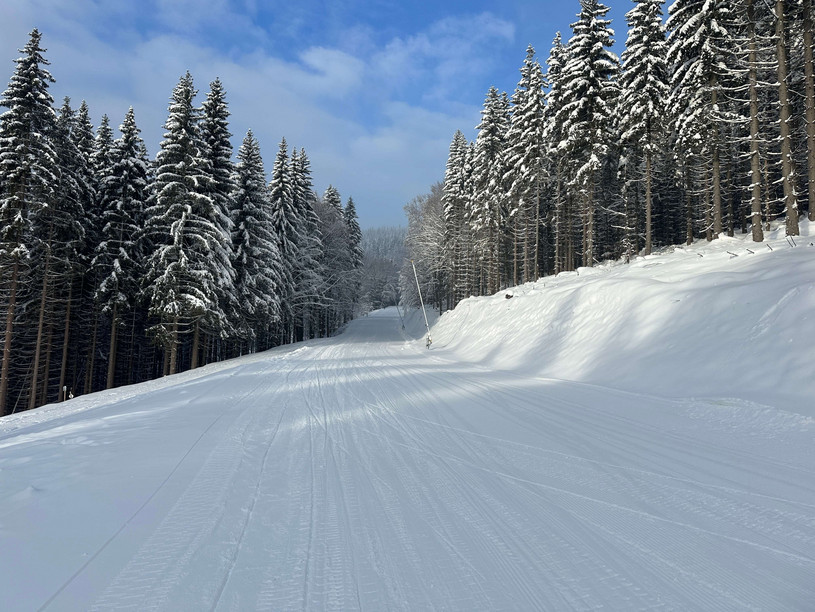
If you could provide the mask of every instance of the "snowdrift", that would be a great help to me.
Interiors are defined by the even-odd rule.
[[[788,241],[781,225],[769,232],[764,243],[753,243],[748,236],[724,237],[712,242],[698,241],[690,246],[674,247],[625,263],[615,262],[548,277],[486,297],[469,297],[439,319],[432,329],[434,348],[450,351],[459,359],[474,360],[489,368],[515,370],[536,376],[596,384],[641,393],[680,398],[734,398],[810,416],[815,415],[815,249],[812,232],[815,225],[802,220],[800,236]]]

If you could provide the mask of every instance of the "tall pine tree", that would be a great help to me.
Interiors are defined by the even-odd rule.
[[[232,240],[234,251],[233,265],[235,270],[235,299],[239,309],[238,334],[248,343],[250,351],[258,350],[257,340],[265,340],[272,325],[279,320],[281,309],[281,294],[283,274],[281,258],[273,228],[272,213],[259,144],[250,130],[244,139],[238,153],[235,187],[232,197],[234,204],[232,215]]]
[[[36,29],[31,32],[28,44],[21,50],[22,56],[15,61],[17,67],[0,102],[8,110],[0,116],[0,174],[3,178],[0,199],[0,276],[2,280],[2,309],[5,313],[5,329],[0,377],[0,412],[5,414],[14,410],[8,400],[12,340],[14,333],[15,314],[20,291],[28,270],[30,254],[42,237],[33,235],[31,224],[34,217],[45,207],[54,205],[55,191],[59,175],[57,154],[52,140],[56,126],[56,117],[52,107],[53,99],[47,88],[55,81],[45,67],[48,63],[40,46],[41,34]]]

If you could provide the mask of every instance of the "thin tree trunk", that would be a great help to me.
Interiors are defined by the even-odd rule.
[[[645,255],[651,254],[652,248],[652,162],[652,155],[649,144],[646,150],[646,170],[645,174],[646,190],[645,198],[646,218],[645,222],[646,226],[645,239]]]
[[[95,355],[98,336],[99,320],[99,312],[98,307],[94,303],[94,319],[92,336],[92,340],[89,348],[87,368],[85,379],[84,392],[86,394],[92,392],[93,388],[93,379],[95,364]]]
[[[197,369],[199,361],[200,337],[200,325],[198,321],[196,321],[194,328],[192,351],[191,360],[191,364],[190,369]]]
[[[536,200],[535,204],[534,225],[533,232],[534,230],[534,258],[532,268],[534,277],[529,280],[535,281],[541,277],[540,268],[540,207],[541,190],[540,185],[540,170],[539,170],[536,177]]]
[[[65,399],[63,390],[66,383],[66,378],[68,358],[68,353],[70,337],[70,326],[72,306],[73,280],[69,284],[69,291],[67,301],[63,339],[59,385],[59,393],[63,395],[63,400]]]
[[[815,79],[813,61],[813,42],[812,11],[811,0],[803,0],[803,21],[804,57],[806,121],[807,133],[808,196],[809,221],[815,221]]]
[[[170,351],[169,370],[170,375],[177,373],[178,346],[178,322],[179,324],[178,316],[175,316],[173,322]]]
[[[711,199],[711,190],[706,188],[704,191],[704,202],[705,220],[704,218],[706,241],[712,241],[714,236],[713,233],[713,229]],[[707,172],[705,177],[707,179]]]
[[[712,151],[712,181],[713,212],[712,234],[709,228],[707,234],[708,240],[717,239],[722,232],[723,227],[722,218],[721,183],[720,154],[720,142],[718,126],[714,116],[713,126]],[[711,103],[714,108],[718,103],[718,83],[715,74],[710,76],[711,96]]]
[[[751,188],[751,208],[750,217],[752,229],[752,238],[754,242],[762,242],[764,238],[761,220],[761,179],[758,106],[757,45],[755,31],[754,0],[748,0],[747,10],[749,46],[749,70],[748,77],[750,101],[750,152],[751,168],[750,172]]]
[[[781,109],[780,125],[781,141],[782,181],[784,193],[786,220],[786,235],[793,236],[799,235],[798,209],[794,184],[794,167],[792,155],[791,129],[790,127],[791,113],[787,82],[787,55],[785,34],[784,0],[776,0],[776,7],[777,71],[779,86],[779,101]]]
[[[734,195],[735,191],[732,186],[732,178],[733,170],[732,159],[727,165],[727,184],[729,188],[728,193],[728,204],[727,227],[727,234],[730,238],[734,236],[734,220],[735,216]]]
[[[114,303],[111,315],[111,323],[109,353],[106,388],[110,389],[114,387],[118,345],[118,303]]]
[[[136,350],[135,336],[136,330],[136,309],[132,308],[132,313],[130,331],[131,329],[128,357],[128,367],[127,384],[131,384],[135,381],[133,379],[134,367],[134,361]]]
[[[693,210],[693,201],[690,186],[691,181],[690,176],[690,170],[686,165],[684,170],[685,176],[685,188],[686,210],[686,244],[691,245],[694,239],[693,222],[694,217]]]
[[[47,338],[45,352],[45,362],[43,370],[43,379],[41,384],[40,397],[43,405],[48,403],[48,390],[50,375],[51,358],[53,349],[53,321],[51,320],[48,324]]]
[[[763,163],[763,186],[765,194],[764,230],[769,232],[771,228],[770,224],[774,217],[771,205],[771,201],[769,167],[766,152],[765,153]]]
[[[555,205],[555,234],[554,275],[559,274],[563,268],[563,253],[564,249],[563,234],[563,210],[564,204],[561,199],[560,163],[558,161],[556,168]]]
[[[521,208],[519,205],[514,225],[513,237],[513,285],[519,285],[519,253],[522,248],[519,242],[518,236],[519,232],[519,228],[523,227],[520,217],[522,213]],[[523,250],[525,255],[525,243],[524,241]]]
[[[11,353],[11,346],[14,323],[14,315],[16,303],[19,267],[19,259],[14,257],[10,282],[10,292],[6,317],[6,327],[3,347],[2,364],[0,371],[0,414],[11,414],[7,407],[9,372]]]
[[[45,264],[43,274],[43,282],[41,292],[41,298],[38,323],[38,327],[33,366],[31,378],[30,391],[28,409],[36,408],[38,380],[44,325],[44,316],[47,300],[49,266],[50,264],[50,248],[46,253]]]
[[[585,245],[584,258],[584,265],[588,267],[593,267],[594,259],[594,238],[595,222],[594,218],[595,208],[593,196],[594,194],[594,182],[593,173],[590,173],[588,180],[586,207]]]

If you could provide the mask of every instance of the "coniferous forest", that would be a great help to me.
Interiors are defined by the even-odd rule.
[[[788,237],[798,236],[800,217],[806,212],[815,221],[815,89],[813,85],[813,25],[811,0],[675,0],[664,16],[664,0],[636,0],[626,16],[628,35],[620,59],[610,49],[615,42],[606,7],[597,0],[581,0],[568,43],[558,33],[543,64],[530,45],[513,95],[489,88],[473,143],[459,131],[453,137],[443,183],[408,206],[408,250],[419,266],[425,293],[443,310],[467,296],[493,293],[502,288],[613,259],[627,260],[662,247],[747,232],[759,243],[770,221],[784,220]]]
[[[315,194],[307,153],[281,140],[268,180],[257,139],[247,132],[233,162],[227,98],[223,84],[216,78],[199,106],[192,75],[182,75],[171,95],[163,140],[154,160],[149,158],[132,107],[123,118],[116,136],[107,115],[94,130],[86,103],[75,109],[67,97],[57,109],[48,87],[54,83],[38,30],[33,30],[0,101],[4,111],[0,118],[0,310],[3,328],[0,415],[31,408],[69,396],[142,381],[289,342],[331,334],[351,318],[359,299],[362,236],[352,198],[343,206],[339,191],[330,186],[322,197]]]

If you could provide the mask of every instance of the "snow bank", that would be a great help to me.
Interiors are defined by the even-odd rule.
[[[748,236],[724,237],[710,243],[701,240],[688,247],[673,247],[655,255],[640,257],[627,265],[619,261],[546,278],[486,297],[470,297],[442,317],[433,328],[434,347],[452,352],[457,358],[476,361],[490,368],[518,370],[531,375],[603,385],[640,393],[681,398],[735,398],[811,416],[815,415],[815,250],[813,243],[814,226],[803,220],[795,245],[784,238],[783,227],[775,227],[764,243],[753,243]]]

